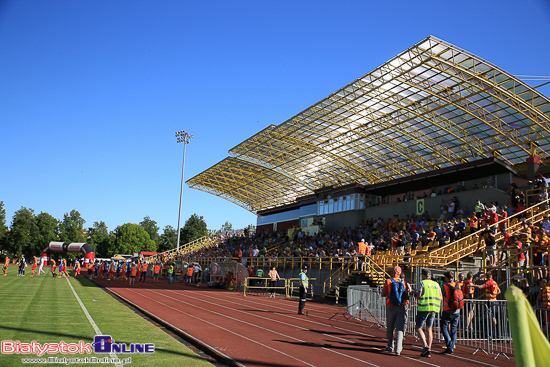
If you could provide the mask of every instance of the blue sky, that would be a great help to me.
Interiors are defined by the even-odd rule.
[[[550,1],[380,1],[118,1],[0,0],[0,201],[4,201],[9,225],[14,212],[23,206],[62,219],[63,214],[78,209],[89,228],[96,221],[105,221],[110,230],[127,222],[138,223],[147,215],[162,228],[168,224],[177,227],[183,144],[177,144],[173,133],[183,129],[194,135],[187,149],[185,179],[191,178],[228,156],[228,150],[268,125],[281,123],[432,34],[479,56],[515,75],[550,75]],[[218,229],[228,220],[237,229],[257,221],[254,215],[224,199],[184,186],[182,224],[193,212],[204,217],[209,229]],[[549,97],[550,87],[538,89]]]

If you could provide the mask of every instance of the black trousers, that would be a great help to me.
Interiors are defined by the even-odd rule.
[[[299,308],[298,312],[303,314],[303,310],[305,306],[306,300],[306,293],[307,295],[305,288],[302,286],[300,286],[299,291]]]

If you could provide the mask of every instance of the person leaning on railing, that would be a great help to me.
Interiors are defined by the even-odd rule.
[[[473,286],[479,289],[485,289],[486,299],[488,302],[487,306],[490,314],[492,318],[493,327],[496,327],[497,323],[495,312],[496,312],[495,308],[497,297],[501,292],[499,285],[494,281],[491,273],[487,273],[485,276],[486,280],[485,284],[479,285],[475,285]]]

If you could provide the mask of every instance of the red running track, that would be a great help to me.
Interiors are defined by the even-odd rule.
[[[97,282],[151,316],[162,321],[213,350],[219,355],[232,360],[234,364],[244,366],[278,367],[303,366],[395,366],[399,364],[410,366],[440,366],[444,367],[491,366],[515,366],[515,362],[500,355],[495,361],[494,355],[486,355],[481,351],[473,355],[474,349],[459,346],[452,356],[439,354],[442,344],[434,340],[432,358],[419,357],[422,343],[411,337],[406,338],[403,351],[400,357],[385,352],[386,341],[384,329],[371,328],[370,324],[344,318],[345,307],[308,302],[305,309],[309,316],[297,315],[298,302],[280,297],[274,298],[264,295],[255,295],[244,298],[242,293],[178,284],[169,284],[163,279],[154,285],[149,278],[145,284],[139,283],[130,287],[124,282],[101,280]]]

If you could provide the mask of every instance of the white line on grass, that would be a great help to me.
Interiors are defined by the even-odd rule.
[[[98,335],[103,335],[95,322],[89,313],[87,309],[76,292],[69,280],[69,278],[65,278],[67,281],[73,293],[85,314],[87,318],[94,330],[97,336]],[[115,360],[117,360],[120,362],[114,362],[115,366],[123,366],[117,356],[114,352],[110,352],[109,356]]]

